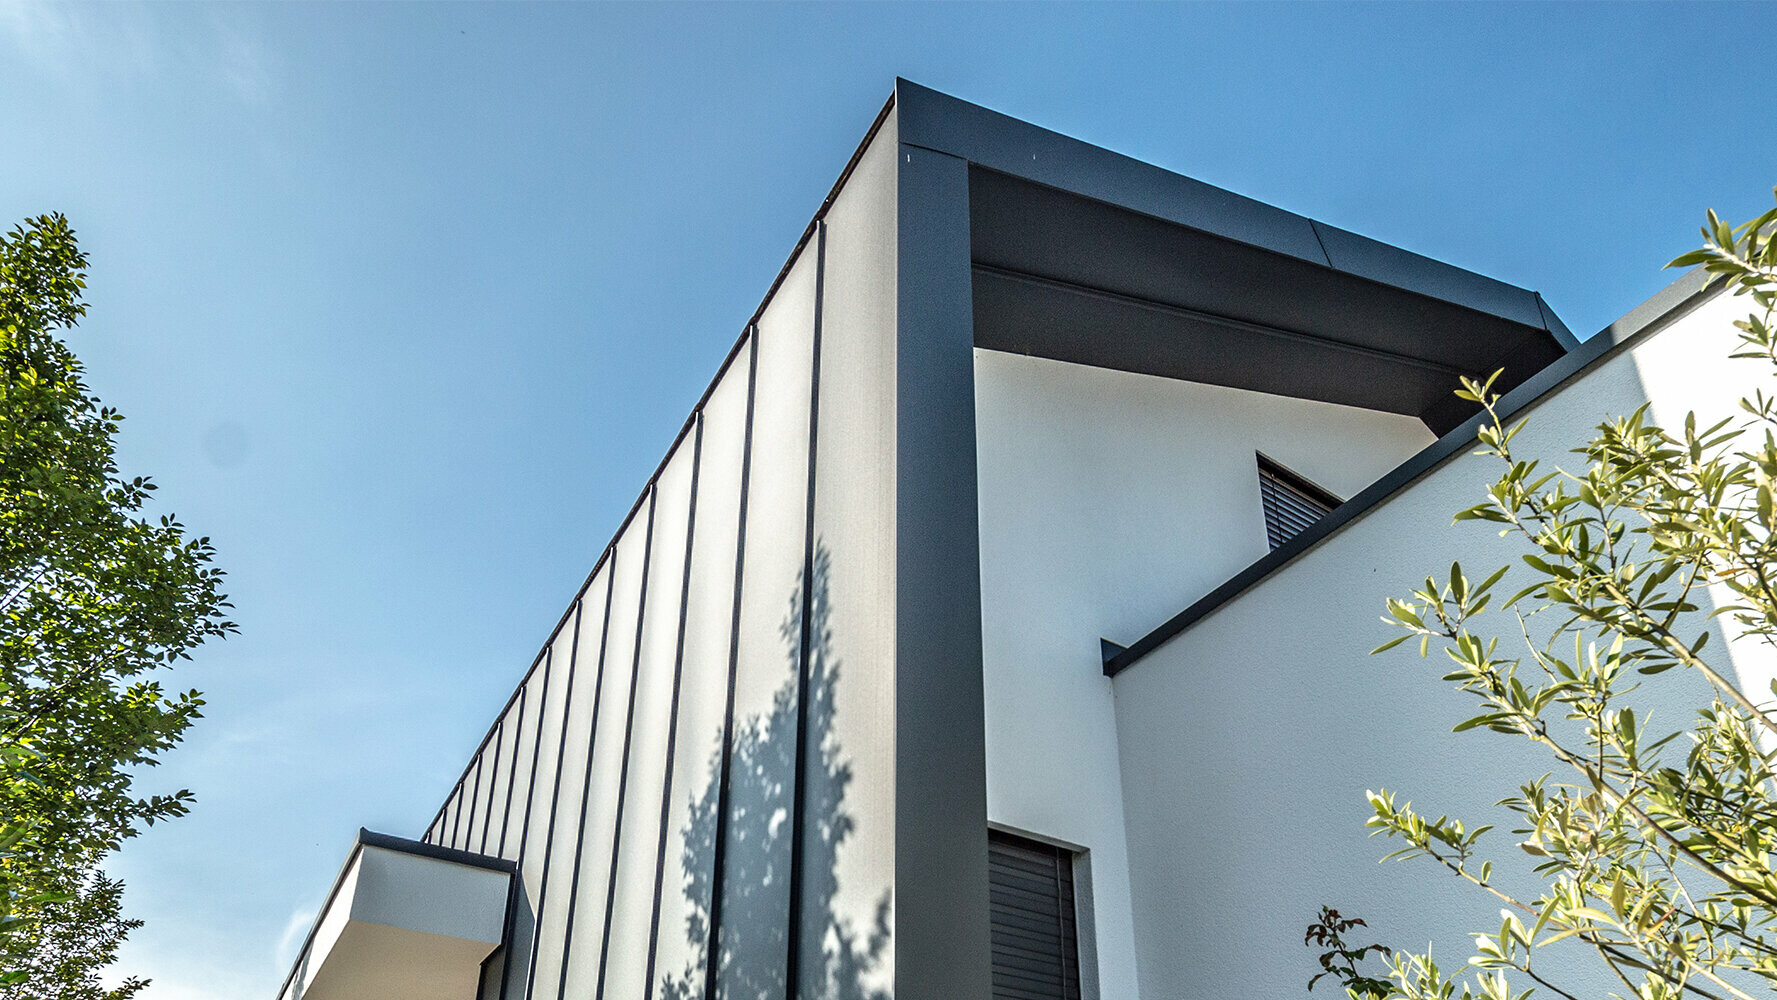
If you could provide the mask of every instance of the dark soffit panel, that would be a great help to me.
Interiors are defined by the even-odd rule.
[[[1504,317],[1386,282],[1374,274],[1412,275],[1422,258],[1329,228],[1336,256],[1361,262],[1371,275],[1348,272],[978,167],[971,171],[970,208],[977,346],[1104,367],[1321,400],[1417,416],[1439,434],[1467,417],[1468,409],[1447,404],[1462,375],[1484,376],[1504,366],[1503,389],[1515,386],[1566,352],[1557,337],[1542,327],[1542,312],[1533,293],[1497,298]],[[1431,267],[1421,284],[1451,295],[1461,291],[1445,270]]]

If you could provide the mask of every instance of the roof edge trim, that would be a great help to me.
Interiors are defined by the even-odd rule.
[[[1536,292],[1308,217],[970,102],[898,77],[895,86],[900,107],[900,141],[964,159],[971,163],[1036,183],[1426,296],[1547,332],[1566,350],[1578,345]]]

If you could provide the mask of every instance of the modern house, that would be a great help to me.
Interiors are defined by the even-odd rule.
[[[1300,935],[1322,902],[1340,906],[1401,943],[1439,942],[1457,963],[1493,908],[1428,871],[1375,865],[1385,848],[1364,838],[1365,788],[1396,787],[1437,811],[1483,813],[1524,770],[1502,745],[1448,732],[1466,704],[1410,653],[1372,659],[1383,602],[1453,558],[1502,565],[1510,552],[1490,531],[1450,528],[1496,471],[1471,453],[1479,417],[1451,394],[1460,377],[1502,370],[1507,408],[1533,418],[1526,447],[1559,456],[1602,417],[1654,401],[1657,416],[1723,410],[1751,374],[1726,361],[1736,307],[1688,278],[1581,344],[1539,295],[1239,196],[901,80],[631,510],[519,681],[418,841],[361,833],[279,1000],[659,1000],[1298,997],[1312,969]]]

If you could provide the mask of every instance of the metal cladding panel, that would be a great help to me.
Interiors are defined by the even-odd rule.
[[[443,845],[447,841],[450,830],[449,824],[457,794],[457,787],[453,787],[432,824],[428,829],[423,838],[423,842]]]
[[[652,998],[670,1000],[703,996],[707,970],[721,756],[725,740],[731,639],[734,624],[736,572],[751,366],[750,340],[713,390],[703,411],[696,509],[686,601],[683,655],[668,795]]]
[[[441,815],[435,842],[442,846],[451,846],[455,828],[456,817],[460,806],[462,787],[460,779],[453,787]]]
[[[473,767],[473,790],[469,796],[470,810],[464,826],[464,835],[460,845],[464,850],[477,851],[480,841],[484,838],[488,823],[488,804],[492,796],[491,788],[495,767],[492,757],[495,747],[494,742],[490,739],[477,754]]]
[[[529,785],[517,824],[510,832],[517,845],[509,844],[519,864],[518,899],[508,943],[511,950],[507,967],[507,998],[525,996],[531,968],[539,908],[545,880],[548,822],[556,780],[570,660],[573,620],[582,610],[577,601],[546,649],[540,690],[535,686],[536,674],[529,692],[537,707],[533,726],[529,726],[532,752]]]
[[[547,650],[535,661],[507,711],[507,728],[512,731],[510,757],[507,765],[508,783],[495,853],[506,860],[521,862],[525,855],[527,819],[536,800],[535,777],[541,747],[539,737],[542,715],[552,677]],[[522,997],[535,925],[533,886],[526,884],[522,874],[514,882],[505,949],[502,953],[502,983],[498,997]]]
[[[697,433],[686,437],[657,480],[652,550],[627,734],[621,801],[619,835],[614,853],[609,858],[613,877],[599,996],[641,999],[646,996],[655,908],[656,875],[660,857],[661,806],[666,790],[668,739],[671,726],[685,571],[697,462]]]
[[[512,750],[508,764],[509,785],[504,805],[506,812],[500,831],[496,854],[509,860],[518,860],[522,850],[525,819],[534,795],[534,774],[540,747],[538,736],[541,712],[545,701],[548,677],[547,664],[540,661],[530,672],[508,717],[518,723],[512,727]]]
[[[895,454],[896,240],[896,126],[892,113],[856,166],[826,218],[821,312],[811,585],[807,605],[808,655],[804,746],[796,992],[797,997],[868,996],[893,989],[895,623],[895,473],[887,457]]]
[[[532,997],[593,997],[603,932],[617,792],[636,645],[635,641],[645,574],[651,571],[648,556],[653,504],[650,498],[630,522],[615,547],[613,585],[604,642],[604,661],[591,744],[591,766],[575,773],[578,822],[571,822],[552,890],[563,895],[565,922],[553,926],[555,961],[546,967],[540,961]]]
[[[509,792],[511,785],[511,759],[514,749],[519,701],[515,698],[498,723],[484,755],[488,755],[487,766],[493,774],[486,803],[486,819],[475,847],[477,853],[498,855],[500,834],[505,821]]]
[[[793,823],[786,821],[794,804],[799,639],[791,626],[800,597],[806,546],[810,416],[818,261],[814,245],[805,247],[759,320],[755,402],[750,464],[728,800],[724,831],[721,912],[717,933],[717,997],[732,1000],[781,995],[786,987]]]
[[[535,911],[538,916],[531,993],[547,997],[558,976],[571,896],[564,873],[570,870],[580,837],[580,820],[593,724],[593,707],[607,663],[601,661],[601,640],[606,630],[606,611],[612,578],[624,572],[621,557],[606,562],[583,592],[576,620],[562,630],[572,647],[564,652],[558,640],[555,669],[566,669],[558,754],[549,802],[543,843],[530,849],[542,855],[544,876]],[[639,530],[633,522],[625,536]]]

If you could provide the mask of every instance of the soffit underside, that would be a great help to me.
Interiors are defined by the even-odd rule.
[[[978,347],[1413,415],[1441,434],[1474,412],[1452,396],[1461,376],[1483,377],[1503,367],[1500,388],[1511,389],[1565,353],[1562,343],[1548,330],[1320,263],[1286,255],[976,166],[970,170],[970,211],[975,335]],[[1363,239],[1328,228],[1327,235],[1348,242]],[[1390,248],[1411,261],[1446,267]]]

